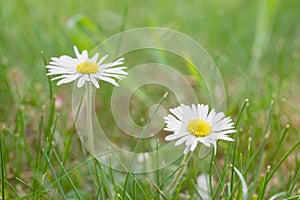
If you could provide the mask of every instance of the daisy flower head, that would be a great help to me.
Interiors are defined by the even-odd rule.
[[[185,143],[186,147],[183,154],[187,154],[189,151],[193,152],[196,148],[198,143],[201,143],[208,147],[212,145],[214,146],[215,153],[216,155],[217,143],[218,139],[229,141],[235,141],[227,135],[231,134],[236,132],[234,125],[230,117],[225,118],[225,116],[223,112],[216,113],[215,108],[210,111],[208,105],[199,104],[197,105],[192,104],[191,106],[182,104],[175,108],[170,109],[171,114],[170,114],[164,118],[166,124],[166,128],[164,130],[173,132],[173,134],[166,136],[165,141],[178,140],[175,142],[175,146]]]
[[[107,54],[100,59],[98,59],[98,52],[93,57],[89,58],[87,50],[83,50],[82,53],[79,52],[77,47],[74,45],[74,50],[76,58],[65,55],[58,57],[52,57],[49,65],[45,66],[48,70],[47,76],[57,76],[50,80],[59,80],[56,85],[59,85],[77,80],[77,87],[82,87],[86,82],[90,82],[97,88],[99,88],[98,80],[106,81],[116,86],[119,86],[115,79],[121,80],[121,79],[125,78],[128,73],[123,70],[128,67],[121,66],[124,62],[124,58],[117,59],[115,62],[104,63],[104,61],[108,56]]]

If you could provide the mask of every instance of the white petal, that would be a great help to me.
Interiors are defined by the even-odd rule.
[[[169,131],[176,131],[174,129],[167,127],[166,127],[162,130]]]
[[[173,145],[177,146],[185,142],[188,138],[188,136],[183,136],[185,137],[181,137],[178,141],[175,141],[177,142]]]
[[[209,142],[204,138],[198,138],[198,141],[205,145],[205,146],[210,147],[211,146]]]
[[[82,53],[82,58],[81,56],[82,61],[86,61],[88,58],[88,54],[87,50],[83,50]]]
[[[215,109],[212,109],[207,117],[206,121],[211,124],[211,122],[215,115],[216,114]]]
[[[191,151],[194,151],[197,145],[198,141],[199,140],[194,140],[192,144],[191,145]]]
[[[91,81],[96,88],[99,88],[99,84],[97,80],[93,77],[90,77]]]
[[[199,117],[197,107],[193,104],[191,105],[192,113],[192,118],[194,119],[198,119]]]
[[[98,59],[99,54],[97,52],[90,60],[90,62],[96,63]]]
[[[182,121],[182,109],[180,106],[173,109],[170,109],[170,112],[175,115],[178,119]]]
[[[231,125],[233,125],[232,123],[228,124],[224,123],[222,119],[220,122],[214,125],[212,125],[212,126],[213,131],[220,131],[228,129],[234,129],[234,126]]]
[[[66,55],[63,55],[58,58],[54,58],[56,57],[51,58],[52,61],[50,61],[50,65],[52,65],[65,68],[72,68],[78,64],[78,61],[75,59],[71,57]]]
[[[211,123],[213,125],[221,121],[221,119],[225,116],[223,112],[219,112],[219,114],[218,112],[212,120]]]
[[[79,88],[83,86],[86,81],[86,77],[84,75],[82,76],[78,79],[77,86]]]
[[[191,120],[193,119],[193,113],[191,107],[183,105],[182,108],[182,113],[183,117],[182,121],[187,123]]]
[[[100,77],[99,79],[103,80],[104,81],[108,82],[116,86],[119,86],[117,82],[113,79],[108,77]]]
[[[237,131],[233,129],[230,130],[228,130],[222,131],[222,134],[226,134],[235,133]]]
[[[128,68],[126,67],[117,67],[115,68],[109,68],[104,70],[103,73],[112,74],[129,75],[128,74],[128,73],[122,70]]]
[[[109,56],[107,55],[104,56],[99,60],[97,64],[100,65],[101,65],[104,60]]]
[[[80,58],[81,60],[81,55],[78,50],[78,48],[74,45],[73,47],[75,54],[79,61]]]
[[[184,154],[186,154],[190,151],[190,147],[192,146],[187,146],[184,151]]]
[[[50,76],[54,75],[69,74],[73,74],[77,73],[76,71],[72,70],[66,70],[62,68],[63,69],[51,69],[47,71],[49,72],[45,75]]]
[[[124,64],[123,60],[124,62],[124,58],[121,58],[117,60],[109,64],[111,65],[107,66],[108,67],[114,67],[115,66]]]
[[[176,139],[177,139],[178,136],[176,134],[172,134],[165,137],[166,142],[167,141],[170,141]]]
[[[57,83],[58,86],[62,84],[71,82],[75,80],[76,78],[77,80],[78,75],[72,75],[67,77],[63,79],[62,79],[59,81]]]
[[[187,139],[185,144],[188,146],[190,146],[196,138],[195,136],[189,135],[189,137]]]
[[[102,73],[102,76],[113,78],[115,78],[121,80],[127,77],[122,75],[116,74]],[[100,75],[99,77],[101,77]]]
[[[231,138],[226,135],[223,135],[219,136],[220,141],[221,140],[232,141],[233,143],[234,139]]]
[[[223,123],[226,124],[231,122],[233,120],[229,117],[228,117],[224,119],[223,118]]]
[[[180,129],[182,125],[181,121],[177,120],[174,116],[169,114],[165,119],[165,121],[167,124],[167,128],[171,129],[172,131],[176,131],[180,130]]]
[[[57,76],[51,79],[51,81],[61,79],[62,79],[72,76],[70,77],[77,76],[77,74],[62,74],[64,75]]]
[[[207,119],[208,112],[209,108],[208,105],[202,105],[204,104],[200,105],[200,110],[198,107],[199,117],[200,119],[205,120]]]

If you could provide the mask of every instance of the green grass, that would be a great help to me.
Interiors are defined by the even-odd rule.
[[[196,180],[200,173],[209,174],[210,190],[213,199],[267,199],[272,198],[300,199],[300,159],[299,154],[300,136],[299,132],[300,122],[299,86],[300,82],[300,30],[299,17],[300,4],[298,0],[282,1],[242,1],[230,0],[225,2],[215,1],[133,1],[65,1],[8,1],[0,0],[0,103],[1,199],[201,199]],[[169,166],[151,173],[136,174],[120,172],[104,165],[88,153],[77,135],[71,112],[71,104],[72,84],[57,87],[46,78],[44,65],[49,62],[50,57],[64,54],[73,55],[72,45],[76,44],[80,49],[92,50],[94,46],[112,35],[129,28],[156,26],[174,29],[190,36],[203,45],[216,63],[222,75],[227,95],[227,115],[231,116],[236,124],[238,132],[233,135],[234,143],[218,142],[218,151],[215,157],[211,153],[200,158],[195,152],[186,166],[181,164],[182,157]],[[132,150],[139,147],[158,149],[165,145],[163,137],[167,132],[161,131],[154,144],[149,140],[132,140],[116,127],[110,108],[110,97],[113,89],[111,85],[103,83],[101,89],[96,92],[96,108],[100,124],[112,141],[121,146],[127,146]],[[124,55],[128,69],[145,62],[159,62],[175,68],[189,79],[198,93],[200,103],[210,103],[205,97],[207,90],[200,76],[196,75],[189,63],[165,52],[152,50],[144,50]],[[166,88],[150,85],[137,89],[130,102],[130,109],[134,122],[141,125],[152,119],[148,114],[148,106],[158,102],[167,109],[179,105],[174,94]],[[185,172],[178,181],[172,193],[167,190],[175,175],[185,167]],[[160,102],[165,92],[169,92],[168,96]]]

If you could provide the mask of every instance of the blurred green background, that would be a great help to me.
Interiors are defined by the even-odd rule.
[[[0,39],[1,73],[0,78],[1,106],[1,122],[8,117],[13,105],[22,101],[40,104],[44,103],[43,92],[38,94],[39,98],[34,98],[34,91],[39,90],[46,91],[47,84],[42,56],[40,52],[43,51],[48,61],[50,57],[65,54],[73,55],[72,45],[76,45],[81,49],[91,50],[94,46],[110,36],[124,30],[140,27],[154,26],[174,29],[190,36],[203,45],[216,63],[224,77],[229,99],[235,103],[246,97],[252,96],[258,101],[268,100],[274,96],[285,97],[289,102],[298,107],[298,89],[300,33],[299,16],[300,3],[296,0],[282,1],[240,1],[236,0],[224,1],[191,1],[185,2],[179,1],[136,1],[132,0],[122,1],[36,1],[32,0],[22,1],[6,1],[2,0],[0,10]],[[251,80],[250,84],[246,84],[246,80]]]

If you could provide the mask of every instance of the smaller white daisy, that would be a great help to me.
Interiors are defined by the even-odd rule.
[[[203,144],[209,148],[213,144],[215,152],[216,155],[217,143],[218,139],[229,141],[235,141],[227,135],[236,132],[233,122],[230,117],[224,118],[225,116],[223,112],[216,113],[214,108],[209,113],[209,106],[201,104],[189,106],[182,104],[177,107],[169,110],[173,115],[169,114],[168,116],[164,118],[167,125],[167,127],[163,130],[175,132],[174,133],[165,137],[165,141],[177,140],[175,144],[176,146],[181,144],[185,142],[186,147],[183,154],[187,154],[189,151],[193,152],[197,146],[198,142]]]
[[[102,58],[98,60],[98,52],[91,58],[88,57],[88,51],[84,50],[80,53],[75,45],[74,50],[76,57],[76,59],[66,55],[60,56],[59,58],[53,57],[51,58],[50,65],[45,66],[48,70],[47,76],[58,75],[50,80],[58,80],[57,85],[71,82],[78,79],[77,87],[82,87],[87,81],[92,83],[96,88],[99,88],[98,80],[106,81],[116,86],[119,84],[114,80],[117,79],[121,80],[121,79],[125,78],[128,73],[124,71],[127,67],[123,66],[119,66],[123,64],[124,58],[121,58],[113,62],[103,64],[104,60],[109,56],[107,55],[103,56]],[[119,67],[114,67],[118,65]]]

